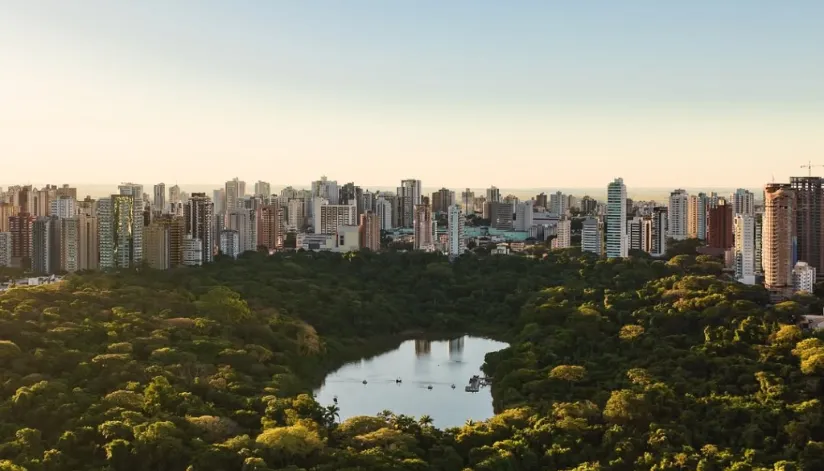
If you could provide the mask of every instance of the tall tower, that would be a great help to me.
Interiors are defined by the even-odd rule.
[[[242,195],[241,190],[241,184],[242,182],[245,189],[245,183],[240,181],[237,177],[225,183],[225,205],[220,205],[226,213],[239,207],[239,202]]]
[[[762,258],[765,286],[775,298],[783,298],[791,295],[793,286],[792,271],[796,261],[795,216],[795,206],[796,196],[790,185],[772,183],[765,186],[765,211],[763,219],[762,238]]]
[[[155,185],[154,186],[153,202],[152,206],[154,211],[158,213],[162,213],[165,211],[166,203],[166,187],[164,183],[160,183]]]
[[[738,281],[747,284],[753,284],[755,279],[755,223],[754,216],[743,213],[734,216],[734,250],[735,276]]]
[[[380,250],[380,222],[377,214],[371,211],[368,211],[360,216],[359,232],[360,246],[361,248],[365,248],[375,252]]]
[[[461,206],[454,204],[448,207],[448,215],[447,219],[448,225],[448,254],[450,258],[453,258],[459,256],[464,253],[465,248],[464,237],[464,218]]]
[[[265,205],[261,207],[260,235],[258,245],[266,247],[269,251],[273,251],[282,246],[282,239],[283,235],[282,228],[282,208],[278,205]]]
[[[196,239],[200,241],[199,243],[193,240],[184,241],[184,264],[192,264],[209,263],[213,261],[213,254],[214,246],[212,238],[213,214],[213,203],[209,197],[204,193],[193,193],[184,207],[185,234],[192,239]],[[201,257],[198,259],[191,254],[192,250],[199,246],[202,253]]]
[[[133,241],[131,262],[138,265],[142,259],[143,217],[144,206],[143,197],[143,186],[130,183],[124,183],[119,186],[120,195],[128,196],[132,196],[132,211],[133,211],[131,232]]]
[[[430,250],[433,246],[433,231],[431,207],[427,204],[419,204],[415,206],[414,213],[414,250]]]
[[[709,247],[721,249],[728,249],[734,247],[733,226],[733,209],[724,198],[718,198],[716,205],[709,210],[707,241]]]
[[[745,189],[738,188],[732,196],[732,203],[734,215],[742,214],[754,216],[754,197],[753,193]]]
[[[818,276],[824,276],[824,216],[824,177],[791,177],[790,184],[796,196],[796,217],[797,255],[798,260],[806,262],[815,269]]]
[[[651,254],[654,256],[660,257],[664,256],[667,250],[667,241],[668,207],[656,207],[653,209],[652,224],[652,241]]]
[[[677,189],[670,193],[668,209],[668,233],[670,237],[676,240],[683,240],[687,238],[688,234],[688,204],[689,196],[685,190],[681,189]]]
[[[401,186],[397,188],[397,202],[398,220],[400,227],[412,228],[414,224],[414,216],[415,206],[421,204],[422,200],[422,188],[420,180],[409,179],[401,180]]]
[[[626,257],[628,254],[626,201],[626,187],[623,182],[623,178],[617,178],[608,185],[607,194],[606,229],[606,256],[609,258]]]

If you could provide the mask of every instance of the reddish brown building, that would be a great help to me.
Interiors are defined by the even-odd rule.
[[[709,248],[728,249],[734,246],[733,223],[733,216],[732,205],[728,204],[725,199],[719,198],[716,206],[709,210],[707,243]]]
[[[32,238],[33,234],[33,226],[36,218],[29,213],[23,212],[9,218],[9,232],[13,235],[11,236],[12,242],[12,265],[19,268],[30,269],[31,265],[33,242]]]

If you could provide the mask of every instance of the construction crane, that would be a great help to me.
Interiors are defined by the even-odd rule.
[[[809,160],[807,165],[801,165],[801,168],[807,168],[808,170],[808,176],[812,177],[812,168],[817,167],[824,167],[824,165],[813,165]]]

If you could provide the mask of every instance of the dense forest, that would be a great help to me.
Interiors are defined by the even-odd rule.
[[[76,274],[57,284],[0,293],[0,471],[184,471],[529,470],[780,471],[824,469],[824,340],[796,326],[799,316],[817,308],[818,300],[808,295],[770,306],[765,290],[726,280],[717,261],[705,256],[678,255],[666,262],[639,257],[607,261],[572,249],[534,258],[510,256],[446,258],[426,253],[289,254],[269,256],[253,253],[194,269]],[[498,416],[445,431],[432,426],[431,418],[384,414],[340,420],[335,407],[318,404],[307,392],[333,367],[416,332],[464,332],[489,335],[509,342],[512,347],[487,355],[484,371],[494,378],[493,395]]]

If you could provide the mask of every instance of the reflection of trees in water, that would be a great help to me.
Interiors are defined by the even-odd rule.
[[[427,340],[415,340],[415,352],[417,356],[429,355],[431,350],[431,341]]]
[[[450,359],[459,359],[462,355],[464,347],[464,337],[461,338],[449,340],[449,345],[448,343],[449,351],[449,355]]]

